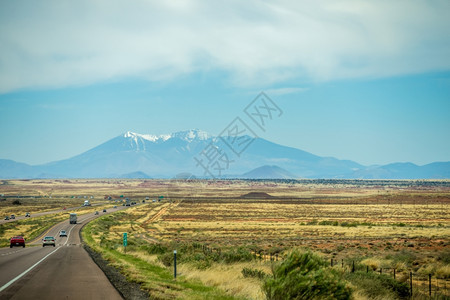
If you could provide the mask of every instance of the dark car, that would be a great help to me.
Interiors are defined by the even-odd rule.
[[[25,217],[31,217],[30,213],[28,211],[25,215]]]
[[[10,220],[9,216],[7,216],[3,219],[6,220]]]
[[[13,213],[10,217],[10,219],[15,219],[15,215]]]
[[[20,246],[25,247],[25,241],[23,237],[21,236],[15,236],[10,239],[10,248],[12,248],[14,246]]]
[[[105,209],[103,209],[103,212],[107,212],[107,210]]]
[[[43,247],[47,246],[47,245],[55,247],[56,241],[55,243],[55,238],[52,236],[46,236],[45,238],[44,236],[43,243]]]

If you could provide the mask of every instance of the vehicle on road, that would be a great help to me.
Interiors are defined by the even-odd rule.
[[[105,209],[103,209],[103,212],[107,212],[107,210]]]
[[[15,236],[10,239],[10,248],[12,248],[14,246],[20,246],[25,247],[25,241],[23,237],[21,236]]]
[[[67,237],[67,234],[65,230],[60,230],[59,236],[61,237],[65,236],[63,237]]]
[[[99,215],[99,212],[97,211],[96,210],[95,215]]]
[[[7,216],[3,219],[5,220],[9,220],[10,219],[9,216]]]
[[[113,206],[114,209],[118,208],[116,207],[118,206]]]
[[[83,206],[91,206],[91,204],[89,200],[85,200]]]
[[[43,243],[43,247],[48,246],[46,245],[55,247],[56,244],[55,239],[53,236],[46,236],[45,238],[44,236]]]
[[[15,215],[13,214],[11,214],[10,219],[15,219]]]
[[[70,224],[76,224],[77,222],[77,214],[75,213],[70,213]]]
[[[28,211],[25,215],[25,217],[31,217],[30,213]]]

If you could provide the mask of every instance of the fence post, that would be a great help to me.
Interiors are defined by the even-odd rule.
[[[412,282],[412,272],[410,272],[410,295],[411,299],[413,295]]]
[[[366,273],[370,272],[369,271],[369,266],[366,266]]]
[[[384,269],[380,268],[380,276],[382,274],[382,270]]]
[[[174,257],[174,279],[176,279],[177,273],[177,268],[176,263],[177,265],[176,258],[177,250],[175,250],[173,251]]]
[[[344,260],[342,258],[341,262],[341,266],[343,269],[344,265]]]
[[[433,275],[429,274],[429,296],[431,297],[432,293],[431,280],[431,276]]]
[[[396,270],[394,267],[393,276],[395,280],[396,278]]]
[[[352,262],[352,273],[356,272],[355,271],[355,265],[353,260]]]

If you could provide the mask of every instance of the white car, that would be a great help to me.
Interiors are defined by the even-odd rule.
[[[43,243],[43,247],[47,246],[47,245],[55,247],[56,241],[55,243],[55,238],[51,236],[46,236],[45,238],[44,236]]]
[[[65,236],[63,237],[67,237],[67,234],[65,230],[60,230],[59,236],[61,237]]]

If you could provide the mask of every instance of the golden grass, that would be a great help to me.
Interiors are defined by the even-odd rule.
[[[255,263],[238,263],[227,265],[214,263],[212,266],[204,270],[200,270],[189,264],[180,264],[178,268],[180,274],[189,280],[194,279],[199,280],[206,285],[211,286],[216,286],[223,290],[228,294],[249,299],[261,300],[266,298],[261,288],[261,281],[253,278],[244,278],[242,274],[242,269],[246,267],[262,270],[268,274],[271,274],[270,267],[268,263],[259,264],[255,265]]]
[[[376,268],[395,268],[399,271],[398,278],[409,272],[411,265],[386,258],[386,254],[406,249],[417,254],[420,264],[414,271],[419,274],[432,272],[440,278],[450,279],[450,267],[434,260],[426,261],[424,257],[433,256],[448,247],[450,232],[450,190],[447,186],[400,186],[390,185],[370,186],[363,183],[353,185],[270,182],[266,181],[213,181],[125,180],[9,180],[0,185],[0,194],[38,196],[45,198],[21,198],[23,206],[11,206],[12,198],[0,202],[0,215],[32,213],[67,206],[80,206],[85,198],[70,198],[79,195],[92,195],[97,203],[105,201],[104,197],[109,195],[115,198],[121,195],[140,201],[150,196],[150,203],[129,208],[121,224],[110,227],[110,231],[93,237],[100,244],[101,237],[117,241],[125,231],[129,233],[129,239],[142,239],[148,243],[161,242],[198,243],[220,248],[248,245],[267,251],[276,247],[287,250],[296,247],[307,247],[326,253],[326,259],[333,257],[339,260],[347,257],[362,256],[366,257],[361,264]],[[199,270],[188,264],[178,266],[184,276],[217,286],[231,294],[253,299],[262,299],[259,280],[244,278],[241,273],[243,267],[268,268],[264,263],[258,263],[222,265],[214,263],[208,270]],[[150,255],[136,250],[133,255],[152,264],[158,264],[156,255]],[[248,199],[240,197],[250,192],[264,192],[274,197],[265,199]],[[92,213],[104,207],[86,208],[79,207],[77,213]],[[354,299],[365,299],[363,294],[356,289]],[[151,203],[161,195],[165,196],[163,202]],[[318,224],[337,222],[338,226]],[[106,202],[105,208],[118,203]],[[30,229],[24,227],[17,230],[24,231]],[[132,276],[139,280],[139,273]],[[354,223],[356,227],[347,226]]]

